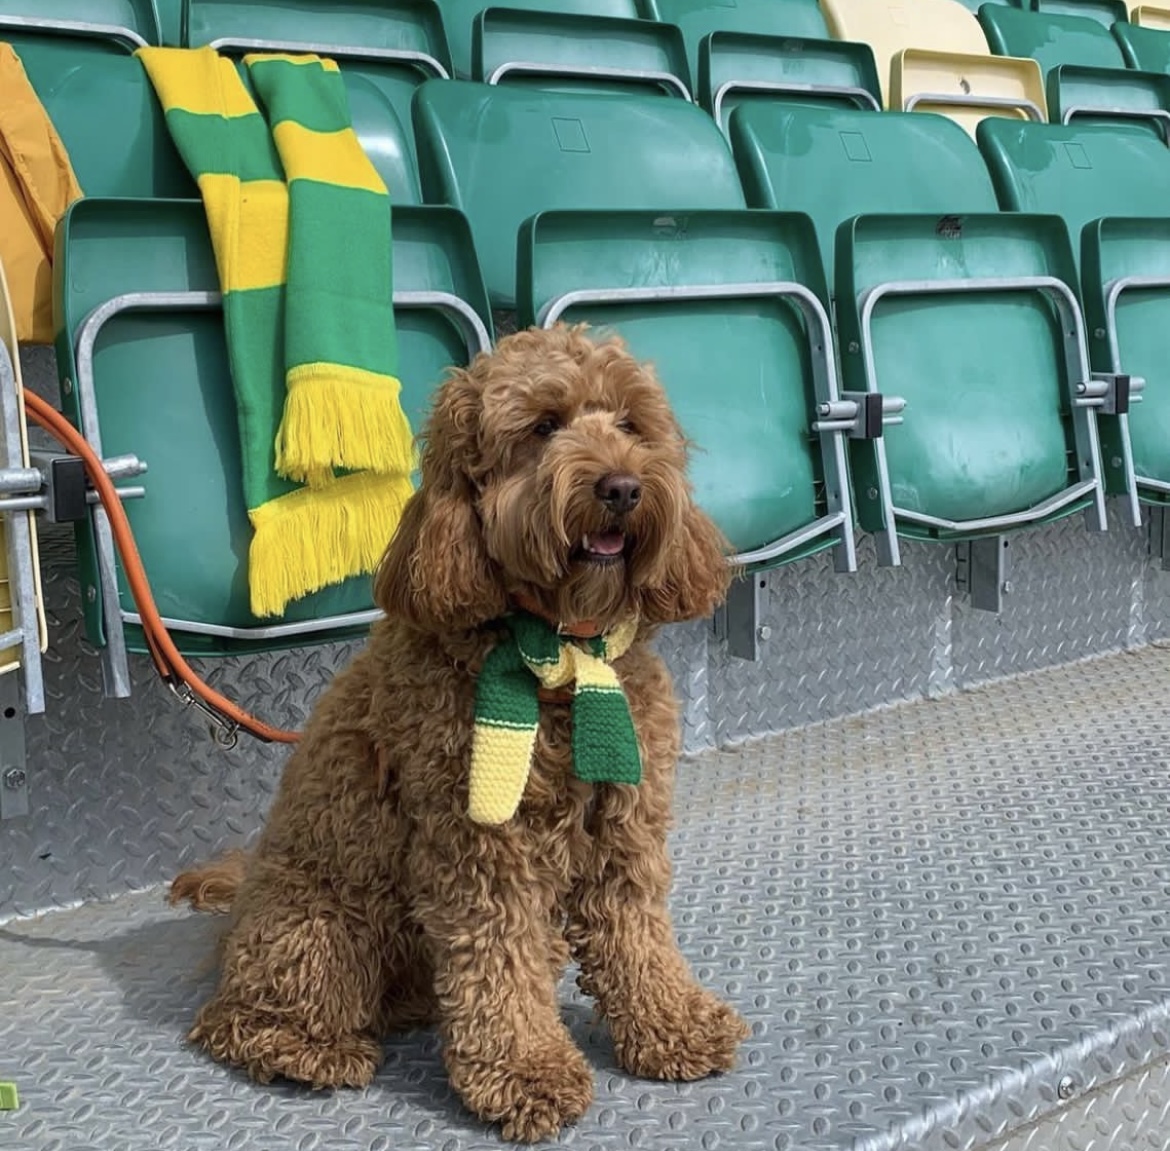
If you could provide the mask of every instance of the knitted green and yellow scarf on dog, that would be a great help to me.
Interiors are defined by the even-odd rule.
[[[411,428],[400,404],[392,286],[390,197],[353,131],[343,77],[333,61],[315,56],[251,55],[243,60],[253,97],[233,62],[212,49],[144,48],[137,51],[163,108],[168,130],[201,192],[222,291],[228,354],[237,409],[245,501],[254,532],[247,561],[251,608],[256,616],[280,614],[291,600],[356,575],[373,572],[412,491],[413,449]]]
[[[553,626],[528,612],[518,612],[505,619],[509,634],[488,655],[477,680],[469,798],[469,817],[477,823],[499,825],[516,813],[529,775],[539,721],[539,687],[555,689],[574,683],[571,714],[573,773],[586,782],[640,783],[641,774],[640,754],[629,705],[611,663],[627,651],[636,637],[637,620],[631,620],[596,638],[578,639],[560,634]]]

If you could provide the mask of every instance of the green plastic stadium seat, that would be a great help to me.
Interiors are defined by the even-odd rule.
[[[553,212],[539,214],[524,224],[519,245],[519,321],[547,326],[563,318],[619,332],[637,356],[655,364],[686,434],[698,445],[690,469],[699,503],[713,516],[745,565],[762,569],[836,545],[838,570],[853,569],[853,523],[842,430],[811,433],[819,405],[838,401],[825,281],[811,221],[799,214],[733,211],[661,212]]]
[[[741,0],[730,4],[725,0],[643,0],[646,15],[662,22],[678,26],[684,35],[692,75],[698,75],[700,46],[709,33],[727,32],[821,40],[829,40],[829,31],[817,0]]]
[[[804,102],[843,101],[881,110],[881,88],[872,51],[865,45],[846,42],[720,32],[712,32],[700,44],[697,90],[699,101],[726,133],[731,112],[742,103],[769,102],[781,99]]]
[[[986,5],[980,8],[978,17],[992,51],[998,55],[1035,58],[1046,71],[1063,63],[1105,68],[1120,68],[1126,66],[1120,48],[1109,29],[1092,17],[1030,11],[999,5]]]
[[[1170,376],[1165,365],[1165,330],[1170,321],[1166,295],[1130,288],[1114,302],[1116,322],[1111,335],[1108,298],[1112,282],[1128,275],[1147,276],[1164,254],[1160,228],[1154,228],[1149,253],[1141,252],[1144,218],[1164,219],[1170,191],[1170,150],[1157,132],[1137,125],[1074,124],[1068,125],[1024,125],[1016,133],[992,124],[981,126],[979,140],[1005,210],[1057,212],[1065,219],[1082,259],[1082,284],[1090,319],[1092,368],[1098,372],[1123,372],[1147,380],[1141,399],[1127,415],[1102,418],[1103,454],[1109,491],[1162,503],[1161,490],[1142,482],[1141,475],[1160,483],[1170,479],[1170,442],[1160,436],[1170,406]],[[1162,317],[1151,326],[1153,312]],[[1124,219],[1138,219],[1131,227]]]
[[[1137,123],[1045,125],[988,121],[979,127],[978,139],[1003,210],[1052,213],[1064,218],[1076,247],[1086,225],[1106,215],[1153,216],[1163,214],[1170,199],[1170,153],[1156,128]]]
[[[656,209],[743,208],[743,195],[728,146],[710,117],[692,103],[651,95],[545,92],[519,87],[431,79],[417,90],[413,112],[423,190],[426,202],[449,203],[468,215],[493,307],[512,308],[515,304],[516,245],[520,224],[538,212],[555,209]]]
[[[769,106],[759,104],[740,107],[731,116],[728,130],[749,206],[806,212],[814,221],[826,269],[832,277],[836,231],[841,222],[856,214],[887,211],[959,213],[996,211],[995,192],[977,149],[960,127],[943,117],[926,113],[874,113],[843,106],[786,104]]]
[[[438,7],[432,0],[356,0],[343,6],[324,6],[312,0],[188,0],[187,43],[193,47],[209,45],[235,57],[249,51],[313,51],[336,59],[344,77],[354,131],[398,204],[414,204],[421,199],[410,110],[414,89],[427,77],[449,75],[450,60]]]
[[[354,579],[295,602],[279,622],[256,620],[249,611],[245,565],[250,532],[242,498],[236,417],[217,291],[218,282],[202,207],[198,201],[140,201],[84,199],[74,204],[58,229],[54,284],[58,363],[66,412],[105,456],[132,451],[148,463],[145,498],[127,503],[127,511],[162,615],[170,620],[180,647],[193,655],[294,646],[362,628],[371,618],[370,580]],[[490,341],[490,318],[465,219],[452,209],[405,207],[394,211],[395,297],[404,406],[414,428],[420,427],[429,397],[448,365],[461,364]],[[94,643],[117,646],[123,632],[109,623],[114,612],[133,613],[133,604],[119,569],[116,600],[104,594],[86,605],[87,630]],[[81,525],[78,540],[83,583],[102,589],[101,541],[92,524]],[[142,636],[131,617],[125,639],[132,649],[141,650]]]
[[[1170,369],[1166,354],[1166,333],[1170,318],[1170,222],[1164,214],[1155,218],[1106,218],[1087,226],[1083,238],[1083,275],[1086,316],[1093,338],[1090,346],[1096,371],[1122,373],[1145,380],[1140,403],[1131,408],[1127,418],[1119,416],[1102,442],[1106,457],[1130,449],[1129,466],[1137,496],[1144,503],[1163,506],[1170,504]]]
[[[490,0],[442,0],[441,6],[446,35],[451,51],[455,76],[469,79],[472,75],[472,54],[473,28],[477,17],[486,9],[493,6]],[[645,14],[640,11],[638,0],[504,0],[498,7],[512,10],[543,14],[556,13],[586,16],[603,16],[636,20]]]
[[[80,185],[86,195],[128,197],[189,197],[198,193],[171,139],[160,107],[139,60],[101,39],[66,36],[46,36],[21,33],[8,37],[23,64],[33,86],[64,143]]]
[[[1170,75],[1125,69],[1101,69],[1070,65],[1060,65],[1050,70],[1046,79],[1050,119],[1054,123],[1066,123],[1076,120],[1077,124],[1115,120],[1143,123],[1152,131],[1160,131],[1164,138],[1170,140]]]
[[[1045,14],[1054,15],[1067,15],[1093,19],[1109,30],[1116,21],[1128,21],[1129,16],[1128,7],[1125,0],[1033,0],[1030,5],[1020,4],[1021,7],[1029,6]]]
[[[1096,526],[1105,525],[1094,414],[1073,405],[1084,340],[1064,356],[1050,290],[1034,282],[1044,275],[1075,285],[1075,268],[1062,223],[1053,220],[1025,223],[998,216],[994,190],[975,143],[952,121],[927,113],[873,113],[849,108],[796,106],[740,107],[731,116],[729,131],[751,205],[805,211],[813,217],[827,267],[835,267],[836,303],[844,389],[896,395],[906,401],[903,422],[876,439],[850,442],[859,523],[877,535],[880,560],[898,563],[898,535],[942,540],[994,534],[1092,507]],[[1061,303],[1081,324],[1079,303],[1072,289]],[[982,279],[1016,276],[992,290]]]
[[[979,9],[984,2],[1007,6],[1019,6],[1015,0],[957,0],[973,14],[977,14]]]
[[[344,66],[345,58],[375,59],[413,66],[425,75],[450,75],[450,60],[438,4],[433,0],[349,0],[343,5],[323,4],[316,0],[185,0],[187,20],[185,43],[191,47],[210,45],[228,50],[310,51],[335,58]]]
[[[488,83],[529,84],[543,89],[628,91],[655,90],[690,99],[690,76],[682,34],[676,27],[651,21],[556,12],[544,13],[491,7],[476,15],[473,28],[472,79]]]
[[[896,390],[906,401],[905,422],[853,453],[860,522],[874,532],[943,540],[991,534],[1059,518],[1088,507],[1092,527],[1106,528],[1096,412],[1079,404],[1077,390],[1089,372],[1074,262],[1065,227],[1058,218],[997,215],[862,216],[842,225],[837,252],[837,315],[842,348],[842,379],[847,390]]]
[[[48,34],[56,32],[73,36],[83,36],[110,41],[126,51],[162,42],[158,16],[152,0],[0,0],[0,39],[8,39],[8,32]]]
[[[1157,28],[1148,28],[1128,23],[1119,22],[1112,27],[1113,36],[1118,42],[1127,65],[1132,68],[1151,72],[1170,73],[1170,31]]]

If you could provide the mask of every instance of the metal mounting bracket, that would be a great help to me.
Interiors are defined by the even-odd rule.
[[[1162,571],[1170,571],[1170,523],[1167,516],[1168,508],[1160,505],[1147,506],[1149,530],[1148,528],[1149,556],[1158,562]]]
[[[1092,407],[1106,415],[1127,415],[1132,403],[1140,402],[1145,385],[1144,378],[1121,373],[1107,372],[1092,372],[1089,382],[1077,384],[1074,402],[1078,407]]]
[[[838,400],[818,404],[816,411],[818,418],[812,425],[813,432],[840,431],[855,439],[876,439],[882,437],[884,427],[902,424],[904,418],[899,414],[906,408],[905,398],[894,396],[885,396],[877,392],[843,391]]]
[[[959,542],[956,546],[956,583],[960,593],[966,593],[973,609],[997,613],[1002,612],[1004,597],[1011,592],[1008,538],[1002,535]]]
[[[0,675],[0,821],[29,815],[29,795],[24,724],[20,709],[20,689],[16,674]]]
[[[37,492],[23,500],[21,505],[42,513],[48,523],[69,523],[84,520],[101,499],[90,483],[81,458],[64,453],[46,452],[31,452],[30,457],[32,469],[39,473],[41,485]],[[147,464],[134,455],[128,454],[102,460],[104,471],[113,480],[136,477],[147,472]],[[121,500],[143,498],[146,494],[144,486],[115,488]],[[15,507],[12,501],[0,502],[0,509]]]
[[[762,624],[767,586],[767,576],[763,573],[743,575],[733,581],[725,601],[717,610],[711,622],[712,635],[717,641],[726,643],[729,654],[736,658],[754,662],[759,660],[761,645],[771,639],[771,628]]]

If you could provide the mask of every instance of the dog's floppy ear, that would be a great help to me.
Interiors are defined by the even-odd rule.
[[[680,523],[662,567],[661,574],[642,590],[642,619],[651,624],[673,623],[710,616],[725,597],[733,572],[728,560],[729,546],[711,519],[699,509],[688,491]]]
[[[397,530],[381,562],[374,584],[374,599],[388,616],[401,618],[423,630],[436,633],[468,630],[502,614],[507,604],[499,572],[488,556],[475,503],[475,492],[468,470],[477,458],[481,387],[472,373],[456,369],[439,389],[424,437],[420,488],[408,502]]]

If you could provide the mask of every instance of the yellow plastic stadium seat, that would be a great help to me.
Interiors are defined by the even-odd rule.
[[[961,54],[988,55],[989,51],[987,41],[975,15],[956,0],[820,0],[821,8],[833,39],[868,43],[874,52],[886,107],[893,107],[890,98],[890,73],[893,60],[903,50],[911,48]]]
[[[1136,4],[1130,6],[1130,22],[1142,27],[1166,31],[1170,31],[1170,8],[1159,7],[1148,5]]]
[[[18,395],[23,389],[15,322],[2,266],[0,266],[0,341],[11,359]],[[0,634],[16,627],[9,574],[7,544],[4,519],[0,516]],[[47,628],[43,605],[35,516],[30,512],[26,514],[28,519],[31,549],[39,646],[42,652],[47,649]],[[19,645],[0,651],[0,674],[13,671],[21,666],[21,650]],[[29,462],[27,428],[21,408],[21,437],[22,465],[27,467]]]
[[[960,125],[974,138],[977,124],[988,115],[1046,122],[1048,118],[1043,72],[1034,59],[951,53],[907,48],[893,57],[890,75],[889,107],[895,110],[931,111],[945,115]]]

